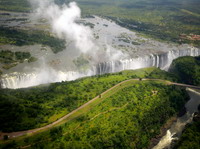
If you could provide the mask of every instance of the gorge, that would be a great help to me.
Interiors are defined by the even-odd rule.
[[[103,148],[166,149],[199,148],[200,132],[199,128],[200,120],[200,31],[200,12],[198,0],[165,0],[141,0],[78,0],[74,1],[64,0],[0,0],[0,136],[0,149],[29,148],[45,148],[49,149],[60,148],[82,148],[86,149],[91,148]]]
[[[40,72],[25,74],[27,73],[15,73],[7,74],[3,75],[1,79],[2,87],[5,88],[22,88],[26,87],[35,86],[41,84],[56,82],[66,81],[78,79],[78,78],[88,76],[99,75],[107,73],[111,73],[118,72],[125,70],[137,69],[141,68],[152,67],[157,67],[166,70],[168,69],[170,65],[173,60],[179,57],[186,56],[199,56],[200,54],[200,49],[193,47],[188,47],[188,48],[181,50],[173,50],[169,51],[166,53],[156,54],[152,54],[141,57],[129,59],[120,60],[104,62],[98,64],[94,66],[88,70],[80,72],[78,71],[66,71],[68,72],[60,71],[56,71],[52,69],[48,68],[47,67],[47,71],[38,71]],[[49,76],[51,77],[45,77],[45,75]]]

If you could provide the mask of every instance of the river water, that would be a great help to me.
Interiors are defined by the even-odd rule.
[[[87,76],[98,75],[117,72],[125,70],[131,70],[149,67],[157,67],[166,70],[174,59],[183,56],[196,56],[200,55],[200,49],[186,44],[181,45],[170,43],[161,42],[142,37],[141,35],[118,25],[114,22],[97,16],[96,17],[80,19],[79,21],[86,24],[89,23],[94,25],[91,31],[94,36],[93,41],[98,48],[98,52],[81,53],[76,48],[73,41],[66,41],[66,49],[56,54],[52,52],[50,47],[39,45],[24,46],[20,47],[11,45],[0,45],[0,50],[12,50],[14,52],[20,51],[25,52],[30,52],[32,56],[38,59],[36,62],[29,63],[26,61],[8,70],[1,69],[1,64],[0,69],[3,70],[3,74],[0,80],[3,88],[10,88],[14,89],[19,88],[23,88],[56,82],[75,80],[76,79]],[[31,27],[30,23],[24,22],[24,27]],[[80,60],[86,61],[86,64],[81,64]],[[11,24],[8,21],[4,20],[3,23]],[[0,26],[2,23],[1,18],[0,20]],[[19,14],[19,17],[25,15]]]
[[[187,89],[187,91],[190,97],[190,99],[185,105],[187,113],[181,117],[178,118],[176,122],[174,122],[169,130],[168,129],[166,135],[162,137],[160,141],[153,149],[171,149],[173,145],[173,141],[179,139],[186,124],[191,123],[193,118],[193,114],[198,111],[198,106],[200,103],[200,93],[192,89]]]

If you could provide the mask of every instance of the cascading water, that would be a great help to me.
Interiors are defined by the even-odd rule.
[[[200,103],[200,93],[195,91],[196,90],[188,89],[187,90],[190,96],[190,100],[186,103],[185,108],[186,106],[187,113],[181,117],[178,118],[176,122],[172,125],[170,129],[168,130],[167,131],[166,135],[162,137],[160,141],[153,149],[162,149],[166,148],[170,149],[172,145],[173,140],[177,140],[180,137],[183,130],[186,124],[191,123],[193,118],[193,114],[198,111],[198,106]]]
[[[4,88],[13,88],[11,89],[23,88],[40,85],[41,84],[53,83],[56,82],[69,81],[77,79],[81,77],[88,76],[90,76],[89,72],[85,73],[79,73],[74,71],[70,71],[66,72],[60,71],[56,72],[56,71],[45,72],[43,71],[44,72],[32,73],[28,74],[24,73],[15,73],[17,72],[7,75],[9,74],[3,75],[3,76],[1,80],[2,86]]]
[[[132,69],[136,69],[148,67],[152,67],[152,66],[161,68],[162,69],[167,70],[174,59],[175,59],[182,56],[199,56],[200,54],[200,49],[196,48],[189,48],[191,49],[179,50],[172,50],[166,53],[158,54],[153,54],[147,55],[143,57],[134,58],[130,59],[115,61],[106,62],[100,63],[96,66],[96,73],[94,74],[103,74],[107,73],[118,72],[124,70]]]
[[[153,54],[147,55],[143,57],[134,58],[122,60],[103,62],[98,64],[87,71],[83,72],[73,71],[56,71],[51,69],[46,71],[40,70],[33,73],[14,73],[2,75],[1,81],[3,89],[4,88],[11,88],[15,89],[18,88],[22,88],[39,85],[39,84],[43,84],[57,82],[65,81],[74,80],[81,77],[96,75],[101,75],[101,74],[117,72],[125,70],[130,70],[148,67],[152,67],[152,66],[161,68],[162,69],[167,70],[174,59],[175,59],[182,56],[199,56],[200,54],[200,49],[196,48],[192,47],[194,48],[189,48],[182,50],[173,50],[169,51],[166,53],[157,54]]]

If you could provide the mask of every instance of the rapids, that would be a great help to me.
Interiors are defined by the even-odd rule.
[[[169,130],[168,129],[166,135],[162,137],[160,141],[153,149],[162,149],[166,148],[170,149],[173,145],[173,141],[178,139],[181,135],[183,130],[186,125],[186,124],[191,123],[193,118],[193,114],[198,111],[198,106],[200,103],[200,93],[196,91],[191,89],[187,89],[187,91],[190,97],[190,99],[185,105],[187,112],[186,114],[181,117],[178,118],[176,122],[174,122]]]
[[[14,67],[8,70],[3,70],[0,80],[1,86],[4,88],[10,88],[14,89],[19,88],[24,88],[37,85],[57,82],[74,80],[82,77],[117,72],[125,70],[130,70],[148,67],[158,67],[164,70],[167,70],[174,59],[183,56],[200,56],[200,49],[191,46],[186,44],[180,45],[172,43],[167,43],[145,38],[136,33],[118,25],[114,22],[97,16],[90,18],[83,18],[80,23],[88,24],[88,23],[93,25],[92,31],[95,37],[94,42],[100,50],[96,53],[90,53],[84,54],[79,52],[75,47],[72,41],[67,41],[66,49],[56,54],[52,52],[50,48],[39,45],[25,46],[20,47],[7,45],[1,46],[0,44],[0,50],[8,49],[12,49],[13,52],[17,51],[30,52],[32,56],[38,59],[36,62],[29,63],[27,62],[21,63]],[[89,64],[79,69],[74,62],[81,54]],[[78,65],[82,64],[80,61]]]

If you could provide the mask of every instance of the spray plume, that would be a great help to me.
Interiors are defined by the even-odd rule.
[[[32,21],[40,19],[46,19],[51,27],[51,31],[59,38],[66,40],[66,44],[70,42],[71,46],[66,48],[62,53],[65,58],[65,63],[70,66],[73,65],[73,60],[82,55],[89,61],[89,67],[83,71],[78,68],[74,68],[69,70],[66,66],[62,66],[62,68],[54,68],[50,66],[45,58],[40,59],[37,66],[34,68],[27,68],[28,72],[33,72],[31,73],[21,73],[16,72],[11,78],[6,76],[2,79],[4,83],[4,87],[15,88],[20,88],[32,86],[54,82],[59,82],[69,80],[73,80],[81,77],[95,75],[96,73],[96,65],[100,62],[108,61],[112,61],[121,59],[124,55],[121,51],[117,50],[105,42],[105,45],[101,46],[97,46],[98,44],[94,41],[93,33],[90,28],[79,23],[77,23],[81,18],[81,11],[75,2],[72,2],[67,5],[58,6],[53,0],[29,0],[34,10],[31,16]],[[58,53],[56,58],[59,59]]]
[[[93,40],[92,32],[91,32],[90,28],[77,23],[76,21],[81,18],[81,11],[80,9],[75,2],[72,2],[68,4],[70,5],[65,5],[65,4],[61,6],[56,5],[52,0],[46,0],[42,1],[38,0],[33,0],[35,1],[31,1],[32,4],[35,9],[34,17],[40,18],[44,18],[48,20],[51,26],[52,30],[59,38],[63,38],[67,41],[71,40],[72,41],[74,42],[76,47],[80,52],[84,53],[91,52],[97,48],[94,44],[92,40]]]

